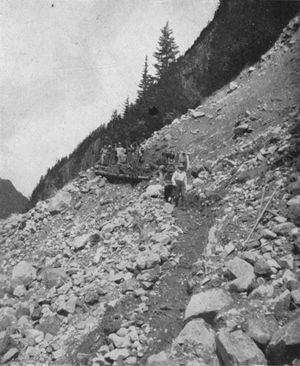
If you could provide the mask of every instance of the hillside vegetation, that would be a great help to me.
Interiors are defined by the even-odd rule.
[[[146,94],[138,98],[135,103],[127,103],[124,113],[120,115],[116,111],[106,126],[101,126],[90,134],[69,156],[63,158],[42,177],[32,193],[31,200],[33,204],[52,195],[58,189],[77,175],[80,171],[92,166],[98,161],[101,147],[105,144],[111,144],[121,141],[124,145],[137,141],[142,141],[153,133],[169,123],[177,116],[186,112],[188,108],[193,107],[201,103],[203,99],[232,79],[247,65],[257,61],[261,55],[270,48],[293,15],[299,10],[299,3],[291,2],[252,0],[221,0],[213,20],[201,33],[199,37],[185,55],[179,58],[158,81],[151,86]]]
[[[29,200],[16,190],[12,183],[8,180],[2,179],[0,177],[0,219],[8,217],[12,213],[22,213],[29,209]]]

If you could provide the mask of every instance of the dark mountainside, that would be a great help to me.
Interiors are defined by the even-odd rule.
[[[138,98],[136,102],[128,105],[123,115],[115,112],[107,126],[101,126],[87,137],[69,156],[63,158],[42,177],[32,193],[31,200],[33,204],[52,195],[58,189],[77,175],[80,171],[92,166],[98,161],[101,147],[105,144],[110,144],[120,141],[125,145],[137,141],[142,141],[153,133],[172,121],[176,117],[199,104],[203,99],[235,77],[245,66],[258,60],[262,54],[270,48],[288,22],[297,12],[299,8],[299,2],[249,0],[245,1],[235,0],[221,0],[213,20],[203,31],[192,47],[170,67],[169,71],[158,82],[154,84],[142,98]]]
[[[0,178],[0,219],[6,218],[12,213],[24,213],[29,207],[29,200],[16,190],[11,181]]]

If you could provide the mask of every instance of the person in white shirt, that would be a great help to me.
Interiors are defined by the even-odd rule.
[[[172,176],[172,185],[175,186],[176,190],[175,197],[175,205],[178,206],[180,197],[181,197],[182,201],[182,205],[185,210],[186,206],[186,199],[187,179],[187,175],[185,169],[184,163],[180,163],[175,171]]]

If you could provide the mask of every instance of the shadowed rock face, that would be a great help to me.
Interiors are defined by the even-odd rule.
[[[21,193],[16,190],[12,183],[8,180],[2,179],[0,177],[0,218],[4,218],[8,217],[12,213],[21,213],[25,212],[28,207],[29,203],[28,199],[21,194]]]

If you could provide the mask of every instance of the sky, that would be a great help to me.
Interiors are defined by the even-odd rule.
[[[168,20],[176,41],[182,54],[190,47],[213,16],[219,0],[40,0],[0,0],[0,178],[10,179],[17,189],[28,197],[42,175],[62,157],[71,153],[78,144],[91,132],[103,123],[107,123],[114,109],[120,112],[127,97],[133,102],[136,97],[137,86],[140,80],[146,54],[150,64],[154,63],[153,56],[161,30]]]

